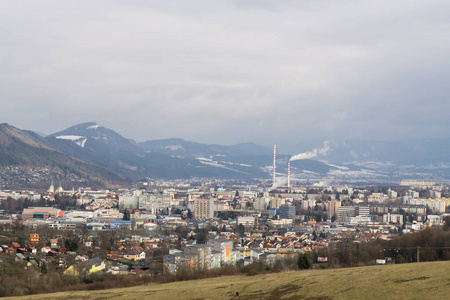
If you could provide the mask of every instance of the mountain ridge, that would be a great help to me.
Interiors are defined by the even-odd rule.
[[[197,159],[199,155],[181,155],[176,146],[170,147],[174,143],[181,143],[197,149],[197,153],[206,154],[209,150],[201,153],[202,149],[214,149],[220,153],[226,151],[227,147],[218,145],[211,146],[177,139],[154,141],[146,144],[136,143],[124,137],[112,130],[92,122],[75,125],[45,137],[54,149],[88,162],[95,163],[126,175],[133,179],[146,178],[161,178],[170,179],[200,177],[237,178],[249,178],[255,175],[261,176],[265,174],[256,169],[249,172],[242,170],[242,166],[225,166],[213,161],[208,161]]]
[[[63,165],[61,160],[68,160],[73,167],[73,161],[79,161],[107,172],[110,178],[113,173],[121,179],[141,180],[146,178],[161,179],[217,178],[226,179],[252,179],[257,178],[269,180],[271,178],[273,158],[271,149],[252,143],[242,143],[229,146],[199,143],[178,138],[163,139],[138,142],[124,137],[113,130],[94,122],[84,122],[43,137],[32,131],[18,129],[5,123],[0,124],[0,151],[3,155],[0,165],[6,163],[24,165],[50,164],[49,153],[58,153],[58,164]],[[292,179],[353,180],[360,177],[367,181],[390,178],[396,180],[402,176],[424,178],[450,178],[450,162],[445,152],[441,146],[447,143],[445,139],[441,141],[430,141],[425,145],[419,141],[409,144],[394,142],[356,141],[330,142],[330,151],[311,150],[300,157],[311,157],[310,153],[317,153],[311,159],[293,160],[291,164]],[[277,177],[285,177],[287,173],[287,164],[292,156],[285,154],[277,154]],[[10,144],[15,144],[15,150],[6,150]],[[32,162],[28,157],[35,157]],[[433,153],[437,153],[433,159]]]
[[[8,124],[0,124],[0,166],[18,166],[47,168],[50,170],[66,175],[71,174],[76,177],[86,179],[94,185],[99,186],[113,186],[124,182],[128,182],[127,178],[111,171],[93,164],[89,164],[62,153],[52,148],[46,139],[31,131],[22,130]]]

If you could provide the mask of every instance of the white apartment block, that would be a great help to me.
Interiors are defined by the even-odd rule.
[[[239,216],[237,219],[237,223],[238,225],[241,224],[245,226],[254,226],[256,222],[256,221],[255,217],[249,216]]]
[[[144,194],[139,196],[139,209],[148,211],[152,214],[157,214],[171,207],[171,202],[172,198],[170,194],[164,194],[155,193],[157,194],[152,194],[148,193],[150,194]]]
[[[383,214],[383,223],[393,224],[400,223],[398,224],[403,224],[403,215],[401,214],[393,214],[387,213],[389,214]]]
[[[306,210],[308,210],[308,208],[312,209],[314,208],[316,204],[316,200],[314,199],[305,199],[307,200],[302,200],[301,204],[303,209]]]
[[[388,199],[388,196],[386,194],[380,193],[374,193],[368,196],[368,202],[378,203],[382,203]]]
[[[196,219],[210,219],[214,217],[214,198],[197,198],[195,199],[194,200],[194,215]]]

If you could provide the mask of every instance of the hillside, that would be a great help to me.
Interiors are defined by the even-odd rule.
[[[129,288],[98,291],[86,291],[35,295],[19,298],[24,299],[151,299],[233,299],[236,291],[240,292],[240,299],[314,299],[318,300],[349,299],[447,299],[450,292],[450,272],[447,271],[450,266],[450,262],[433,262],[427,263],[363,267],[342,269],[300,271],[294,272],[268,274],[253,276],[233,276],[191,281],[176,282],[167,284],[141,286]],[[15,297],[5,299],[19,299]]]
[[[256,168],[238,165],[222,164],[209,159],[199,160],[195,156],[209,156],[209,153],[224,153],[232,148],[218,145],[207,145],[175,139],[163,140],[138,144],[124,137],[112,130],[95,123],[90,122],[76,125],[46,137],[47,143],[54,149],[78,159],[99,165],[134,179],[140,179],[145,177],[171,179],[199,177],[236,178],[249,178],[265,176],[263,172]],[[189,149],[188,153],[180,152],[179,149]],[[242,147],[253,148],[247,145]],[[260,151],[257,145],[253,147],[256,148]],[[179,155],[184,153],[190,155]]]
[[[0,124],[0,167],[16,166],[45,168],[49,165],[61,165],[61,158],[71,165],[73,161],[84,161],[84,165],[76,165],[70,169],[95,166],[95,172],[80,172],[80,174],[92,174],[97,178],[106,171],[106,180],[125,183],[122,179],[140,180],[145,178],[172,179],[207,178],[238,179],[271,178],[273,158],[271,149],[252,143],[245,143],[228,146],[198,143],[181,139],[169,139],[155,140],[138,143],[94,122],[89,122],[76,125],[50,135],[45,138],[31,131],[20,130],[7,124]],[[308,180],[330,182],[394,182],[404,179],[420,179],[438,181],[450,179],[450,164],[446,150],[450,144],[447,139],[421,141],[397,142],[350,141],[330,143],[330,150],[322,156],[309,159],[293,160],[291,164],[292,180]],[[287,165],[291,156],[279,151],[277,157],[277,181],[280,186],[286,184]],[[7,182],[18,182],[14,177]],[[50,152],[60,154],[48,156]]]
[[[6,124],[0,124],[0,166],[6,166],[13,165],[17,167],[35,167],[46,168],[50,172],[64,174],[65,178],[57,178],[63,181],[76,178],[81,178],[88,181],[89,184],[95,186],[108,186],[118,184],[127,180],[126,178],[115,173],[92,164],[85,163],[52,149],[46,139],[33,132],[22,130]]]
[[[213,144],[205,144],[173,138],[171,139],[153,140],[140,143],[138,144],[144,149],[164,153],[170,155],[198,157],[199,156],[204,156],[208,157],[213,156],[226,156],[249,155],[265,155],[272,156],[272,150],[262,146],[252,143],[243,143],[230,146],[217,145]]]

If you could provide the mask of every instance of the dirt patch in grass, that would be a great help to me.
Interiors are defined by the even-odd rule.
[[[289,295],[295,293],[301,289],[301,285],[287,284],[286,285],[282,285],[274,289],[267,291],[268,292],[262,291],[258,291],[247,293],[243,293],[240,295],[242,300],[263,300],[268,299],[272,300],[287,299],[301,299],[302,297],[298,295]]]
[[[424,277],[420,277],[409,279],[400,279],[393,281],[396,283],[402,283],[414,281],[419,280],[425,280],[430,278],[431,277],[422,276]]]
[[[264,299],[264,295],[265,296],[268,294],[262,291],[256,291],[254,292],[247,293],[240,295],[240,296],[242,300],[259,300]],[[235,295],[234,293],[233,296]]]
[[[301,285],[287,284],[286,285],[282,285],[270,291],[264,299],[281,299],[281,297],[289,297],[290,294],[295,293],[301,289]]]
[[[149,291],[142,294],[145,296],[150,296],[155,294],[157,292],[155,291]]]

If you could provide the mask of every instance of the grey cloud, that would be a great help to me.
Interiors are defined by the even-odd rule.
[[[0,86],[1,120],[17,126],[50,133],[80,122],[96,121],[136,140],[175,137],[225,144],[250,141],[270,145],[273,141],[296,144],[300,141],[351,138],[389,139],[414,138],[428,136],[448,136],[446,111],[450,108],[449,93],[449,4],[445,1],[410,2],[406,1],[123,1],[1,1],[0,6]]]

